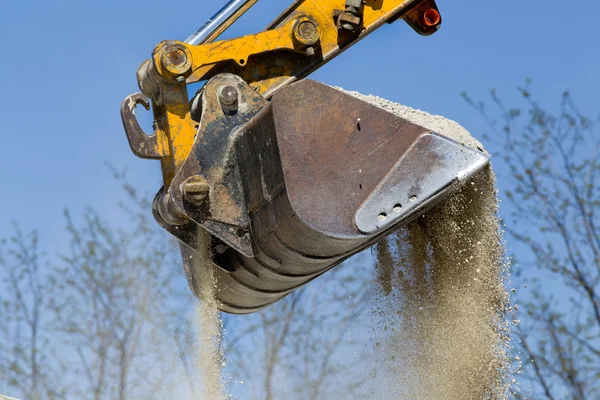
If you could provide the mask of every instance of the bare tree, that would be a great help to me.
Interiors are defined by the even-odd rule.
[[[519,334],[522,354],[526,355],[523,388],[531,382],[534,398],[559,399],[596,399],[600,397],[600,187],[598,183],[600,172],[600,135],[593,120],[581,114],[568,92],[563,93],[557,112],[546,111],[533,97],[530,80],[519,90],[522,100],[522,107],[507,107],[495,91],[491,92],[491,110],[482,102],[476,103],[465,94],[465,99],[485,118],[494,134],[488,139],[501,144],[502,155],[507,171],[500,179],[506,183],[505,197],[509,203],[504,209],[510,211],[506,228],[518,263],[514,270],[531,287],[522,294],[517,293],[522,313]]]
[[[0,294],[0,362],[0,383],[30,399],[37,400],[62,398],[64,394],[64,387],[57,379],[56,363],[48,331],[49,314],[48,285],[49,274],[43,264],[45,258],[39,249],[39,239],[36,231],[25,234],[15,225],[15,234],[0,247],[0,276],[3,281],[4,290]]]
[[[115,172],[128,194],[122,205],[124,212],[118,221],[108,221],[89,208],[78,218],[65,211],[68,249],[42,268],[25,267],[37,252],[37,235],[29,243],[20,236],[22,256],[13,257],[10,272],[29,271],[44,277],[44,284],[31,291],[22,277],[21,291],[44,306],[48,314],[43,327],[34,328],[45,338],[51,338],[59,351],[45,363],[38,355],[32,371],[39,375],[52,376],[50,388],[62,387],[62,398],[95,399],[168,398],[173,396],[172,386],[187,386],[180,398],[193,397],[198,383],[194,345],[197,341],[192,312],[194,299],[186,284],[177,245],[152,219],[148,201],[126,182],[122,174]],[[294,293],[260,313],[249,316],[224,316],[225,335],[223,344],[231,376],[255,387],[255,399],[276,399],[283,398],[316,399],[353,396],[360,387],[360,379],[349,378],[355,371],[341,365],[336,357],[353,347],[343,337],[364,308],[363,298],[367,284],[357,271],[356,263],[338,267],[303,290]],[[16,396],[35,399],[52,398],[44,395],[36,397],[26,391],[35,386],[23,378],[28,374],[20,372]],[[4,304],[3,312],[15,318],[16,296],[5,296],[13,300]],[[11,365],[6,357],[12,353],[0,350],[0,367],[3,374]],[[32,354],[41,354],[28,343],[23,342],[21,348]],[[0,324],[0,333],[9,332],[6,324]],[[62,374],[47,375],[55,370]]]
[[[89,208],[80,219],[75,219],[69,212],[65,212],[70,251],[61,255],[53,268],[51,289],[48,293],[54,314],[53,332],[60,338],[63,351],[62,358],[71,367],[62,380],[69,380],[70,395],[79,398],[101,399],[160,398],[162,391],[168,392],[173,385],[181,385],[185,365],[173,349],[184,345],[182,340],[192,328],[186,321],[186,312],[192,297],[185,283],[174,241],[153,222],[146,197],[141,196],[126,181],[123,175],[115,173],[128,194],[121,205],[124,211],[119,222],[109,223]],[[191,385],[191,378],[186,380]]]
[[[245,382],[246,388],[241,395],[245,398],[268,399],[298,399],[355,398],[362,379],[353,376],[352,365],[341,365],[336,358],[343,352],[351,352],[355,343],[344,341],[344,336],[360,314],[366,309],[364,298],[369,281],[356,272],[356,265],[351,264],[335,268],[325,277],[320,278],[307,287],[293,293],[259,313],[248,316],[225,316],[228,326],[224,340],[224,353],[229,367],[228,371],[233,379],[232,385]]]

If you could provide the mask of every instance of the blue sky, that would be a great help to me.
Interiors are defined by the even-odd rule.
[[[59,250],[64,246],[62,209],[67,207],[76,212],[90,205],[109,218],[118,219],[117,202],[123,195],[104,162],[129,170],[129,178],[142,189],[154,193],[160,185],[159,163],[135,158],[129,150],[119,117],[119,105],[125,96],[137,90],[135,72],[139,64],[149,56],[153,47],[162,39],[184,39],[221,7],[221,1],[164,2],[59,0],[52,2],[25,0],[5,6],[0,14],[0,37],[4,38],[0,73],[4,95],[0,98],[3,186],[0,238],[11,233],[10,221],[16,221],[25,229],[40,228],[43,243]],[[459,96],[463,89],[476,98],[484,98],[489,88],[495,88],[509,99],[517,98],[514,88],[529,77],[534,79],[534,93],[549,107],[556,105],[563,90],[569,89],[585,112],[595,114],[600,83],[597,77],[598,51],[594,39],[600,37],[600,27],[590,16],[600,14],[600,4],[592,1],[577,2],[580,13],[570,8],[567,19],[563,1],[521,1],[438,0],[444,19],[443,28],[433,37],[419,37],[402,22],[386,26],[313,75],[314,79],[365,93],[371,93],[459,121],[478,137],[486,130],[484,123]],[[280,0],[262,0],[227,35],[234,36],[261,30],[287,3]]]
[[[40,229],[42,248],[60,251],[67,247],[62,210],[69,207],[75,216],[89,205],[114,224],[121,224],[117,203],[124,195],[105,163],[129,169],[129,179],[141,189],[153,195],[162,183],[158,162],[137,159],[130,151],[119,117],[119,106],[125,96],[137,90],[135,73],[141,62],[148,58],[154,46],[163,39],[184,39],[220,8],[224,0],[204,0],[173,2],[158,1],[20,0],[5,5],[0,13],[0,35],[3,39],[0,76],[4,96],[0,96],[0,134],[3,146],[1,161],[3,183],[0,239],[12,233],[11,221],[18,222],[24,230]],[[495,88],[504,99],[518,101],[517,87],[528,78],[534,79],[533,92],[542,105],[551,109],[557,106],[562,92],[568,88],[584,114],[598,116],[597,94],[600,90],[597,74],[600,55],[596,41],[600,36],[600,26],[593,16],[600,15],[600,3],[583,0],[566,10],[565,2],[556,0],[437,0],[444,19],[442,30],[430,37],[420,37],[402,22],[387,25],[310,77],[329,84],[376,95],[458,121],[479,139],[488,129],[484,121],[462,100],[460,93],[465,90],[475,99],[487,98],[489,88]],[[281,0],[260,0],[258,4],[227,33],[228,37],[259,31],[289,3]],[[501,188],[503,171],[501,159],[494,164],[499,173]]]

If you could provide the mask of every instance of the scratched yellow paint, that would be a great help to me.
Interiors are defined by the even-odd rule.
[[[164,112],[157,121],[157,125],[167,138],[169,153],[169,157],[162,160],[162,167],[164,182],[168,186],[176,173],[189,155],[193,145],[196,132],[195,123],[191,118],[188,102],[188,96],[185,84],[173,84],[165,87],[168,94],[165,98]]]

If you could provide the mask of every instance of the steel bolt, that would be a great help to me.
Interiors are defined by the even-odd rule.
[[[196,175],[190,177],[183,183],[182,188],[182,192],[185,199],[190,202],[198,205],[203,203],[206,199],[210,191],[210,187],[206,179],[201,176]]]
[[[167,62],[172,66],[176,68],[179,68],[183,66],[187,61],[187,57],[184,51],[180,49],[171,49],[166,55],[166,62]]]
[[[306,50],[306,55],[309,57],[311,57],[315,55],[315,49],[312,47],[308,47]]]
[[[314,23],[310,21],[303,21],[298,27],[298,34],[299,34],[301,38],[308,40],[312,38],[316,33],[316,27]]]
[[[221,89],[219,95],[219,100],[223,105],[228,106],[232,106],[238,102],[238,92],[236,88],[233,86],[229,85],[222,88]]]
[[[307,46],[311,46],[315,44],[319,41],[320,37],[320,30],[316,22],[312,20],[301,20],[297,24],[294,29],[294,35],[296,40],[303,44]]]

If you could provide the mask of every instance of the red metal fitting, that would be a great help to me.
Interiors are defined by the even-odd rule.
[[[425,25],[431,27],[435,26],[439,24],[441,20],[441,16],[439,12],[435,9],[431,9],[427,10],[423,15],[423,20]]]

